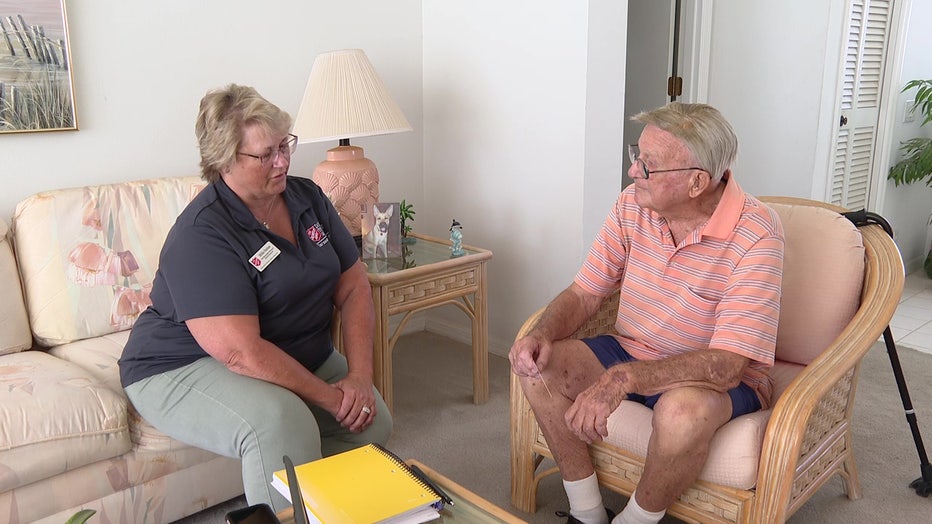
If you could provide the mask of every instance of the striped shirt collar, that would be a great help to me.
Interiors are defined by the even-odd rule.
[[[744,208],[746,199],[744,193],[732,174],[727,180],[723,179],[725,188],[721,198],[713,214],[703,227],[700,235],[723,239],[729,238],[734,232]]]

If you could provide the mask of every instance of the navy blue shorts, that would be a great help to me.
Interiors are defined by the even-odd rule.
[[[638,360],[626,351],[619,343],[616,338],[610,335],[602,335],[597,337],[581,339],[590,348],[605,368],[608,368],[615,364],[634,361]],[[736,387],[731,389],[727,392],[731,398],[733,407],[731,419],[745,414],[755,412],[761,409],[761,404],[754,390],[743,382]],[[633,393],[629,393],[626,399],[641,403],[652,410],[662,393],[648,396]]]

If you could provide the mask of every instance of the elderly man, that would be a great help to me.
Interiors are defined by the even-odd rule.
[[[631,184],[620,194],[572,284],[549,304],[537,325],[510,349],[510,361],[559,466],[570,506],[569,523],[630,524],[658,522],[678,496],[696,480],[706,460],[710,442],[717,429],[732,418],[768,407],[773,386],[765,370],[773,364],[779,310],[784,240],[778,215],[741,189],[730,170],[737,153],[737,139],[731,126],[717,110],[705,104],[671,103],[633,118],[645,125],[637,145],[629,146]],[[618,517],[605,508],[586,446],[607,436],[607,419],[624,399],[640,402],[653,409],[653,428],[641,482]],[[620,304],[615,326],[619,334],[580,340],[568,339],[607,297],[620,286]]]

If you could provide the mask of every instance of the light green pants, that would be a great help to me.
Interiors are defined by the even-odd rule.
[[[309,405],[289,390],[267,382],[234,373],[214,358],[207,357],[181,368],[141,380],[125,388],[130,401],[145,420],[163,432],[184,443],[222,455],[241,459],[243,480],[248,504],[268,503],[278,512],[290,505],[270,484],[273,472],[284,468],[282,457],[287,454],[296,465],[371,443],[385,444],[392,432],[392,417],[380,394],[376,390],[377,416],[371,426],[361,433],[355,434],[342,427],[328,412],[316,406]],[[349,373],[345,357],[335,351],[314,374],[329,383],[338,381]]]

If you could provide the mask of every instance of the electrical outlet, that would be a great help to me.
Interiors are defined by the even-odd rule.
[[[906,100],[905,106],[904,123],[909,123],[915,121],[915,110],[914,106],[915,102],[914,100]]]

